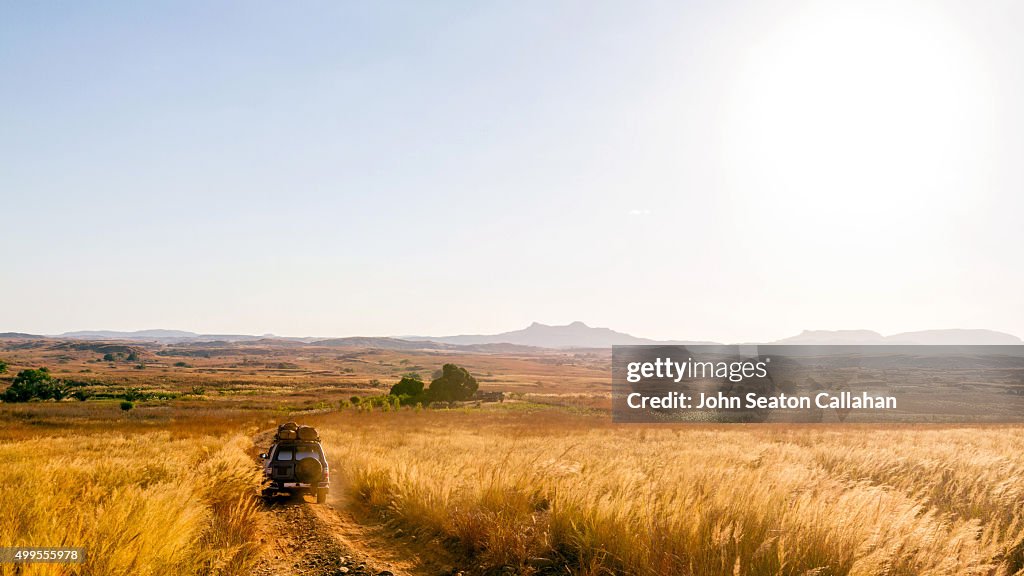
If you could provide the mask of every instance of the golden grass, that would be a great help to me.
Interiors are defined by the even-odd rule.
[[[535,413],[404,411],[372,414],[349,412],[319,418],[337,482],[362,502],[398,523],[456,544],[484,567],[509,565],[529,574],[531,558],[546,557],[574,574],[813,575],[897,575],[1024,574],[1024,428],[803,427],[793,426],[667,427],[611,426],[604,420],[551,411]]]
[[[213,574],[247,574],[258,550],[255,535],[257,473],[247,453],[252,445],[247,436],[198,436],[176,439],[168,431],[125,434],[115,423],[105,432],[34,437],[26,431],[19,440],[4,439],[0,453],[0,546],[86,546],[87,562],[82,565],[32,564],[17,572],[15,565],[0,565],[0,574],[75,574],[103,576]]]
[[[260,515],[253,497],[258,480],[250,437],[280,420],[296,419],[319,425],[331,460],[335,494],[346,495],[429,541],[434,536],[471,557],[471,572],[507,565],[526,575],[548,560],[561,572],[574,574],[787,575],[1024,575],[1024,427],[933,427],[737,425],[725,426],[647,426],[610,424],[608,416],[519,402],[477,410],[405,410],[384,413],[351,410],[303,416],[246,408],[230,397],[143,404],[123,414],[114,402],[69,402],[0,406],[0,546],[80,545],[89,548],[89,562],[82,566],[34,565],[18,573],[12,565],[0,566],[0,574],[168,575],[249,574],[257,557]]]

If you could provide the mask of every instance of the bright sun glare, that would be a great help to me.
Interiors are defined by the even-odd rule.
[[[896,3],[812,5],[790,15],[754,43],[737,77],[727,149],[736,167],[733,195],[761,219],[770,214],[776,224],[774,234],[874,231],[881,236],[875,241],[929,236],[939,232],[982,191],[975,189],[983,174],[990,102],[985,74],[975,50],[952,18],[925,4]]]

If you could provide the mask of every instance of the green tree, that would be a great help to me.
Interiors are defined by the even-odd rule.
[[[1,360],[0,361],[0,374],[5,373],[6,373],[8,369],[8,365],[5,361]]]
[[[465,369],[454,364],[445,364],[442,368],[440,377],[433,380],[429,386],[428,393],[431,400],[442,401],[451,401],[468,400],[478,390],[478,384],[475,378]]]
[[[405,396],[412,397],[417,396],[422,393],[425,385],[422,381],[415,377],[406,375],[397,383],[390,388],[390,395],[397,396]]]
[[[10,385],[0,398],[5,402],[26,402],[33,399],[48,399],[61,400],[66,396],[67,392],[66,386],[60,380],[54,379],[46,368],[22,370],[18,373]]]

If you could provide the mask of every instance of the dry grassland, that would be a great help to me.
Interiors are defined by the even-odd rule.
[[[87,562],[81,565],[61,564],[0,565],[0,575],[73,574],[104,576],[216,574],[246,575],[258,549],[255,490],[259,480],[250,455],[252,443],[243,420],[230,413],[210,413],[188,423],[186,414],[179,414],[179,423],[164,419],[157,427],[151,421],[123,414],[111,403],[36,403],[25,406],[3,406],[4,432],[0,444],[0,546],[86,546]],[[70,417],[80,425],[67,425]]]
[[[0,574],[193,575],[252,573],[261,529],[252,437],[303,410],[320,408],[334,411],[297,417],[320,426],[331,462],[336,500],[365,516],[381,517],[423,546],[439,545],[457,553],[471,572],[662,575],[1024,575],[1024,427],[970,427],[741,425],[703,426],[612,425],[607,412],[607,357],[563,354],[512,356],[298,348],[261,353],[253,347],[233,356],[184,358],[142,349],[142,369],[119,362],[96,362],[97,351],[60,347],[22,347],[3,350],[12,370],[0,379],[3,388],[18,369],[46,365],[59,378],[87,380],[96,398],[0,406],[0,546],[88,546],[90,559],[83,566],[35,565],[18,573],[12,565],[0,566]],[[465,364],[481,381],[481,388],[513,391],[530,400],[456,410],[336,410],[352,394],[378,394],[408,370],[427,375],[447,360]],[[113,397],[129,385],[151,393],[167,391],[122,413]]]
[[[901,575],[1021,574],[1024,563],[1024,428],[931,428],[749,426],[657,428],[608,425],[603,419],[549,411],[514,413],[408,411],[388,414],[338,414],[320,418],[331,454],[347,489],[363,504],[398,524],[460,548],[484,567],[512,566],[524,573],[551,564],[573,574],[810,575],[814,574]]]

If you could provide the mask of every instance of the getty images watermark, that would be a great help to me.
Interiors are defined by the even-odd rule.
[[[754,390],[742,396],[731,395],[721,390],[711,394],[699,391],[694,396],[680,391],[669,390],[651,397],[641,392],[629,392],[625,398],[629,409],[744,409],[783,409],[796,410],[813,408],[894,409],[898,406],[895,396],[873,396],[864,391],[858,396],[846,391],[836,393],[818,392],[811,395],[789,395],[781,391],[766,396]],[[626,381],[635,385],[646,379],[667,379],[678,385],[682,380],[709,379],[720,379],[738,385],[746,380],[767,378],[770,356],[761,361],[729,362],[696,361],[688,357],[682,364],[669,357],[658,357],[652,362],[628,362]]]
[[[618,346],[613,348],[613,419],[622,422],[1024,422],[1024,346],[699,346]]]

